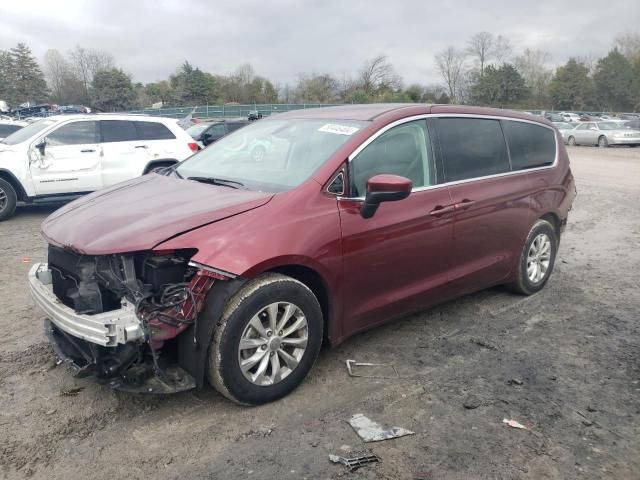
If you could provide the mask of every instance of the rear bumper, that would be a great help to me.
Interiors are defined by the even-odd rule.
[[[115,346],[140,339],[144,336],[142,326],[135,313],[133,305],[123,301],[122,308],[108,312],[93,315],[79,314],[62,303],[55,295],[50,281],[51,277],[47,264],[41,263],[33,265],[28,275],[30,291],[35,302],[57,328],[77,338],[106,347]]]

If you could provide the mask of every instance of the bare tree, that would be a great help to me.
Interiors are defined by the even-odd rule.
[[[495,40],[494,45],[492,51],[492,55],[498,65],[507,62],[511,56],[513,49],[508,39],[502,35],[498,35],[498,36]]]
[[[525,84],[530,90],[534,101],[538,102],[539,106],[548,99],[546,99],[549,84],[553,74],[551,69],[547,66],[552,58],[549,52],[538,50],[534,50],[527,48],[521,55],[515,58],[515,67],[525,80]]]
[[[359,78],[360,88],[369,95],[372,96],[386,90],[397,89],[400,85],[400,80],[393,67],[385,55],[379,55],[366,62],[360,73]]]
[[[616,37],[614,45],[620,52],[632,62],[640,59],[640,33],[630,31],[622,34]]]
[[[59,103],[64,103],[64,93],[65,84],[70,72],[70,66],[62,54],[57,49],[48,49],[44,56],[44,70],[45,76],[50,88],[54,100]]]
[[[89,88],[96,73],[102,70],[108,70],[114,67],[114,60],[112,55],[107,52],[95,49],[87,49],[78,45],[74,50],[69,53],[72,68],[75,74],[82,82],[85,92],[87,101],[89,97]]]
[[[488,32],[480,32],[473,35],[468,41],[467,53],[478,63],[480,77],[482,77],[484,73],[484,69],[489,60],[492,55],[495,42],[495,39],[492,33]]]
[[[295,92],[295,100],[310,103],[330,103],[336,100],[338,93],[338,82],[334,77],[329,74],[324,74],[320,75],[314,74],[309,75],[301,75],[298,82]]]
[[[460,102],[463,92],[463,87],[465,80],[465,63],[466,57],[464,52],[459,50],[452,46],[450,46],[435,55],[436,66],[444,82],[449,97],[453,103]]]

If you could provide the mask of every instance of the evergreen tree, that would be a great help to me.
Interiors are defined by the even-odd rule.
[[[589,71],[588,67],[572,58],[565,65],[558,68],[550,83],[549,90],[553,108],[563,110],[584,110],[594,105],[593,98],[593,83],[589,76]]]
[[[632,86],[634,82],[634,75],[632,66],[628,59],[615,48],[605,57],[598,61],[593,78],[598,103],[604,110],[611,111],[625,111],[631,109],[632,97]]]
[[[9,54],[11,59],[9,71],[11,81],[13,82],[12,103],[17,104],[29,101],[38,103],[46,100],[48,94],[47,87],[44,76],[36,60],[33,56],[29,47],[23,43],[18,43],[18,45],[10,50]]]
[[[473,102],[477,104],[503,107],[516,105],[528,96],[529,90],[526,86],[523,78],[518,72],[512,64],[505,64],[497,68],[492,65],[487,66],[482,77],[478,76],[475,83],[471,88],[472,98]]]
[[[136,94],[133,85],[129,76],[119,69],[114,68],[112,69],[100,71],[95,74],[91,86],[91,94],[95,108],[102,111],[110,112],[129,109],[133,106]]]

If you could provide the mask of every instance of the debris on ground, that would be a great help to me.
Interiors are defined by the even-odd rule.
[[[471,409],[475,409],[482,405],[482,400],[478,397],[475,395],[471,394],[464,400],[463,405],[465,408],[471,410]]]
[[[507,381],[507,384],[511,385],[515,385],[519,386],[523,385],[523,381],[520,379],[516,378],[512,378]]]
[[[499,348],[488,341],[484,339],[480,338],[471,338],[470,341],[475,344],[481,347],[486,349],[495,351],[499,351]]]
[[[502,422],[513,428],[524,429],[529,430],[529,427],[526,426],[514,420],[510,419],[504,418]]]
[[[399,378],[399,375],[394,365],[390,363],[360,363],[351,359],[346,360],[346,364],[349,375],[353,377],[374,378]]]
[[[84,390],[85,387],[81,386],[76,386],[78,387],[63,387],[60,392],[61,397],[62,396],[77,396],[80,392]]]
[[[408,435],[413,435],[415,432],[399,427],[394,427],[385,430],[382,426],[360,413],[359,413],[352,416],[349,423],[364,442],[370,442],[381,441]]]
[[[364,450],[360,451],[355,451],[347,453],[344,456],[329,454],[329,460],[334,463],[339,463],[347,466],[350,470],[352,472],[365,465],[372,463],[380,462],[379,457],[374,454],[369,450]]]

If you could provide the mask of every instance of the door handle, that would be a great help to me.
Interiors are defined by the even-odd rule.
[[[448,213],[454,212],[456,208],[456,206],[455,205],[451,205],[443,206],[439,205],[429,212],[429,215],[437,217],[439,217]]]
[[[94,152],[97,150],[93,149],[84,149],[79,152],[83,153],[87,153]]]
[[[476,202],[472,200],[466,199],[465,199],[458,203],[454,207],[458,210],[465,210],[473,206]]]
[[[133,148],[141,148],[146,149],[149,147],[146,145],[138,145]]]

